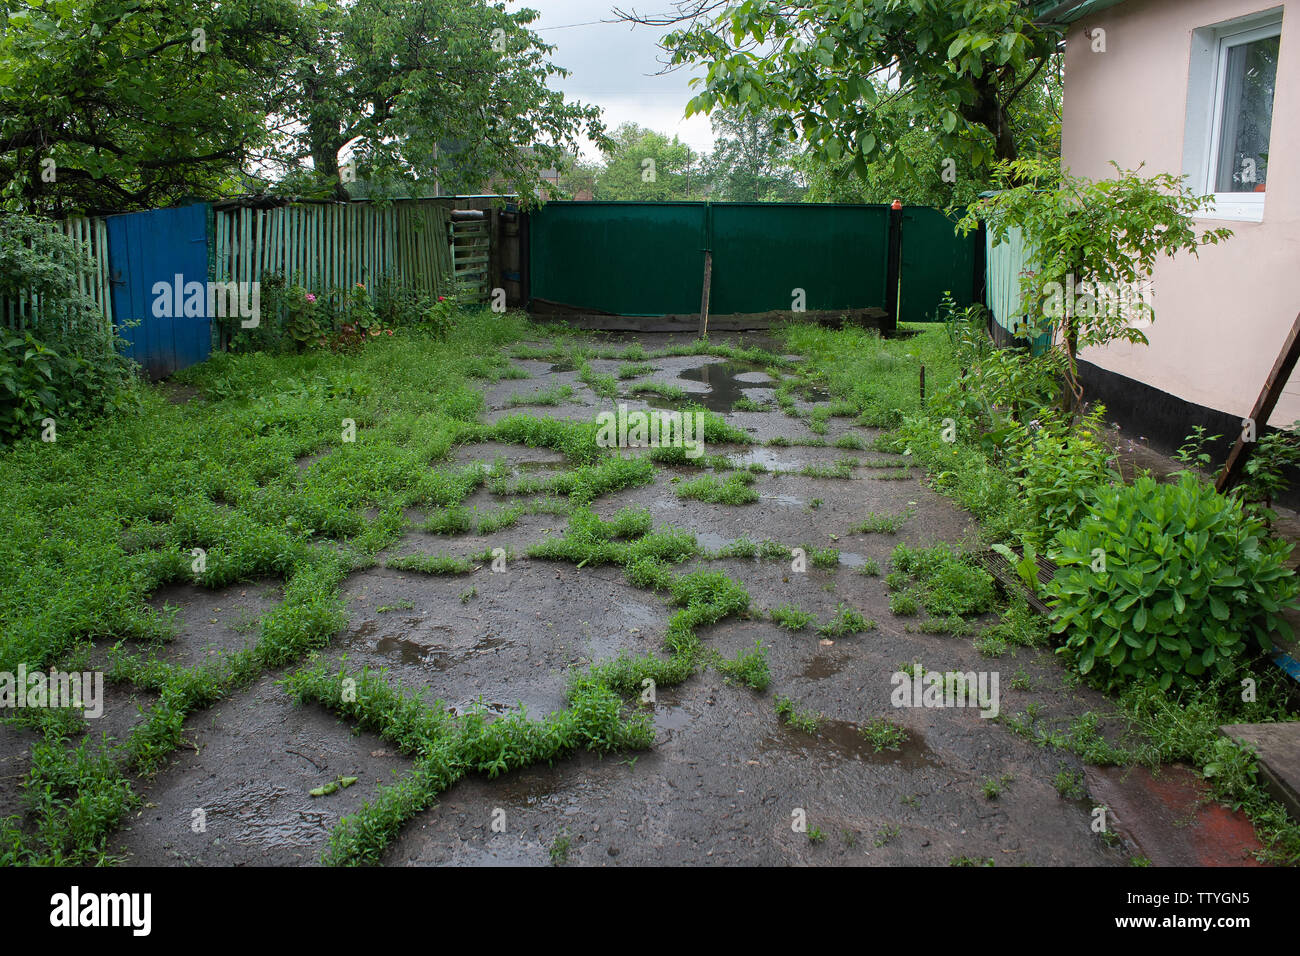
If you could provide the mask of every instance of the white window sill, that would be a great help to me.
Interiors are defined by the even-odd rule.
[[[1202,220],[1249,222],[1262,222],[1264,215],[1264,194],[1244,194],[1216,194],[1213,204],[1206,210],[1197,214],[1195,219]]]

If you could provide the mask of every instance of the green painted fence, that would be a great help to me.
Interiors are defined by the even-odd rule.
[[[1022,294],[1022,277],[1035,269],[1032,253],[1018,227],[1012,227],[1003,242],[994,245],[992,233],[987,234],[987,303],[994,322],[1011,338],[1017,338],[1023,326],[1025,313]],[[1051,334],[1044,333],[1034,338],[1030,345],[1035,354],[1045,351],[1051,344]]]
[[[360,282],[368,285],[389,276],[408,286],[443,293],[453,269],[448,236],[449,209],[438,201],[410,200],[379,207],[368,202],[295,204],[263,209],[236,206],[216,209],[213,236],[212,279],[223,282],[260,281],[264,274],[273,273],[317,291],[350,288]]]
[[[951,216],[932,207],[905,207],[902,214],[902,251],[899,290],[899,316],[904,321],[929,321],[943,319],[938,313],[943,296],[948,293],[962,309],[978,300],[982,276],[979,260],[980,238],[973,233],[968,238],[956,235],[955,226],[964,213],[959,211]]]
[[[697,312],[701,301],[706,218],[705,203],[551,202],[530,215],[529,252],[531,296],[597,311],[636,316]]]
[[[750,313],[791,308],[796,290],[802,290],[807,310],[830,310],[883,305],[885,295],[890,210],[885,206],[819,204],[711,203],[713,264],[709,311],[717,314]],[[698,311],[698,301],[688,311]]]
[[[531,297],[586,310],[633,316],[699,313],[705,250],[712,250],[711,315],[790,310],[800,289],[807,311],[878,307],[894,313],[894,306],[886,302],[891,211],[882,204],[554,202],[531,214],[529,252]],[[980,287],[977,236],[957,237],[952,222],[936,210],[919,209],[903,212],[903,247],[899,319],[909,322],[930,319],[946,290],[963,306],[973,301]]]

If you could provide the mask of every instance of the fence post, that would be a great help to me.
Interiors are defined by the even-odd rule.
[[[885,307],[888,314],[887,330],[896,330],[898,322],[902,245],[902,203],[896,199],[890,208],[889,215],[888,247],[885,298]]]
[[[704,266],[702,286],[702,294],[700,314],[699,337],[703,338],[707,337],[707,331],[711,285],[712,265],[711,236],[711,207],[706,199],[704,206]]]

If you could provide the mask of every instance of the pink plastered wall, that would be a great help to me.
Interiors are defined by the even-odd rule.
[[[1159,264],[1152,285],[1156,322],[1145,330],[1149,346],[1118,344],[1085,352],[1081,358],[1199,405],[1238,415],[1248,414],[1300,309],[1300,0],[1129,0],[1073,24],[1066,42],[1062,165],[1074,174],[1103,179],[1112,174],[1111,160],[1128,169],[1145,162],[1147,171],[1182,174],[1193,30],[1269,9],[1284,7],[1264,215],[1262,223],[1205,221],[1207,226],[1228,226],[1235,234],[1227,243]],[[1300,418],[1300,371],[1287,386],[1270,423],[1285,427]],[[1104,28],[1106,52],[1094,52],[1086,31]]]

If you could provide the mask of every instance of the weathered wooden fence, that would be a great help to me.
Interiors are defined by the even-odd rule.
[[[99,308],[107,327],[112,325],[113,315],[109,263],[109,245],[106,223],[103,218],[71,218],[50,224],[49,228],[69,237],[79,244],[84,251],[86,267],[79,276],[79,290],[94,301]],[[21,330],[29,327],[40,313],[40,295],[34,294],[16,297],[0,297],[0,320],[8,329]]]
[[[449,210],[444,204],[414,200],[378,207],[365,203],[305,203],[262,209],[241,206],[219,207],[215,210],[212,280],[222,282],[251,282],[273,273],[313,290],[351,288],[358,282],[368,285],[386,278],[435,293],[444,293],[453,268],[448,237]]]

